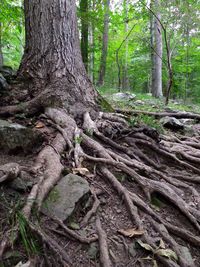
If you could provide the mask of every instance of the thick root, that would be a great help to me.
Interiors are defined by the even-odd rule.
[[[167,247],[174,251],[178,258],[176,262],[155,253],[154,257],[158,262],[170,267],[190,267],[195,266],[188,263],[183,254],[177,237],[194,246],[200,247],[200,240],[199,236],[200,228],[200,214],[198,210],[199,196],[198,190],[192,186],[191,182],[199,182],[199,176],[191,177],[191,175],[200,173],[197,167],[199,153],[194,140],[191,145],[188,141],[174,139],[172,146],[169,140],[158,141],[159,138],[142,130],[130,132],[121,139],[112,140],[101,131],[103,119],[111,125],[127,127],[124,117],[120,117],[113,114],[100,114],[96,121],[92,120],[88,112],[84,114],[83,130],[78,127],[76,122],[64,110],[48,108],[45,114],[59,132],[51,143],[44,147],[38,156],[32,171],[39,180],[33,187],[27,199],[27,203],[21,211],[27,222],[31,217],[34,204],[39,211],[44,200],[50,191],[60,179],[64,167],[61,163],[61,155],[67,148],[70,154],[71,168],[81,168],[86,162],[95,163],[97,175],[104,177],[104,181],[109,183],[121,198],[126,206],[133,227],[144,232],[141,238],[143,242],[147,243],[156,251],[157,245],[150,229],[154,231],[160,239],[164,240]],[[100,259],[102,266],[111,267],[112,263],[109,254],[109,239],[101,224],[101,218],[97,217],[96,222],[96,234],[89,238],[81,236],[67,227],[63,222],[56,218],[51,218],[62,230],[60,234],[82,243],[89,244],[98,240],[100,249]],[[157,211],[151,205],[151,198],[154,193],[161,195],[186,218],[190,228],[188,232],[181,223],[181,228],[170,223]],[[33,224],[30,224],[30,229],[35,232],[54,253],[59,255],[61,264],[71,265],[67,254],[58,243]],[[92,190],[94,203],[92,207],[79,224],[82,228],[91,223],[90,217],[97,215],[101,216],[100,201]],[[7,232],[0,245],[0,256],[2,257],[6,248],[11,245],[11,237]],[[126,182],[121,183],[116,177],[116,172],[125,173],[130,180],[128,188]],[[173,173],[169,166],[163,169],[163,165],[169,161],[173,168],[179,166],[179,176]],[[161,163],[157,157],[149,159],[149,150],[163,159]],[[14,230],[14,241],[18,239],[19,227],[17,224]],[[175,146],[179,148],[182,158],[177,157]],[[194,157],[188,151],[190,145],[195,153]],[[181,172],[189,174],[180,181]],[[2,182],[11,179],[3,177]],[[193,200],[193,207],[187,202]],[[11,167],[6,175],[10,173]]]

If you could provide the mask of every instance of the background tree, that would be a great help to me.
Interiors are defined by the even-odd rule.
[[[129,46],[129,42],[128,38],[126,38],[125,45],[125,57],[123,71],[123,75],[122,86],[123,90],[129,90],[129,85],[128,68],[128,60]],[[124,18],[124,25],[125,33],[127,36],[129,29],[129,25],[128,8],[128,0],[124,0],[123,2]]]
[[[151,33],[154,36],[150,39],[153,40],[153,44],[152,51],[153,49],[152,64],[152,81],[151,85],[152,87],[151,91],[153,96],[156,97],[161,97],[163,96],[162,87],[162,65],[163,55],[162,34],[162,28],[160,24],[161,19],[161,15],[159,10],[160,8],[160,3],[158,0],[154,0],[151,4],[151,9],[152,7],[155,11],[156,17],[155,16],[151,16],[151,17],[153,21],[153,25]]]
[[[104,83],[105,74],[106,70],[107,57],[108,45],[109,27],[109,22],[110,4],[110,0],[104,0],[104,8],[105,12],[104,19],[104,27],[103,31],[102,46],[101,59],[99,71],[99,75],[97,84],[98,86],[102,86]]]

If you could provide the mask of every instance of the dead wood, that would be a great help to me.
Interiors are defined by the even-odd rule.
[[[174,117],[178,119],[186,118],[187,119],[195,119],[199,121],[200,119],[200,114],[197,113],[183,112],[176,111],[172,112],[150,112],[138,110],[126,110],[116,109],[115,111],[118,113],[126,114],[131,115],[138,115],[142,114],[157,117],[155,118],[170,117]]]

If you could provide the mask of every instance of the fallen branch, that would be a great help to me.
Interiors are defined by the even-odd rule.
[[[122,113],[130,115],[139,115],[141,114],[146,115],[153,116],[157,118],[168,117],[174,117],[178,119],[186,118],[187,119],[194,119],[199,121],[200,119],[200,114],[187,112],[176,112],[178,111],[172,112],[150,112],[138,110],[126,110],[116,109],[115,111],[118,113]]]

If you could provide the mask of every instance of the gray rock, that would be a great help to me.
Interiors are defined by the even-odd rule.
[[[184,125],[185,124],[181,123],[181,121],[173,117],[165,117],[160,120],[160,121],[164,127],[172,130],[182,130],[184,129]]]
[[[88,253],[89,258],[93,260],[97,258],[97,255],[99,251],[98,245],[95,243],[91,243],[89,248]]]
[[[193,119],[180,119],[180,122],[185,125],[191,125],[195,124],[195,120]]]
[[[9,183],[9,187],[17,191],[24,192],[25,192],[31,188],[32,188],[34,184],[36,181],[32,179],[31,175],[24,171],[21,171],[20,175],[21,176],[16,178],[16,179]]]
[[[8,84],[6,80],[2,74],[0,72],[0,93],[4,92],[8,87]]]
[[[180,246],[181,254],[186,262],[187,262],[188,266],[194,267],[194,262],[191,254],[188,248],[183,246]]]
[[[87,181],[81,177],[73,174],[68,174],[67,176],[63,177],[50,193],[43,205],[42,209],[43,213],[51,217],[55,216],[61,220],[64,221],[68,218],[81,203],[84,199],[85,198],[86,200],[89,196],[90,189],[89,185]]]
[[[144,101],[140,100],[136,100],[134,103],[134,104],[139,105],[144,105],[146,103]]]
[[[116,93],[112,95],[112,99],[115,101],[126,101],[133,100],[137,97],[136,96],[135,94],[125,93]]]
[[[38,131],[30,128],[25,127],[19,124],[9,122],[4,120],[0,120],[0,149],[10,153],[20,151],[26,152],[30,152],[35,148],[39,147],[44,140],[44,138],[42,134]]]

